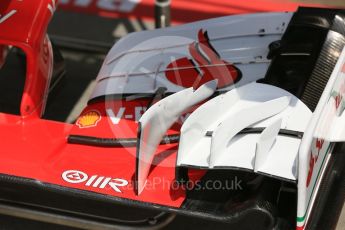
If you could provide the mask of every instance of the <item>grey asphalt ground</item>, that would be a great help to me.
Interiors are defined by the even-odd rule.
[[[59,102],[52,104],[49,110],[49,116],[58,120],[72,122],[78,116],[90,93],[95,78],[104,58],[102,54],[85,53],[71,50],[62,50],[64,58],[66,59],[66,66],[68,79],[65,84],[63,92],[59,96]],[[51,25],[50,29],[50,33],[53,37],[60,39],[74,34],[77,42],[97,41],[103,47],[109,47],[118,39],[129,32],[153,28],[152,22],[148,24],[138,20],[131,21],[127,20],[108,20],[93,16],[82,17],[84,23],[80,24],[80,18],[73,14],[69,13],[58,13]],[[73,230],[73,228],[69,228],[62,226],[9,217],[0,215],[0,230],[20,230],[24,229],[33,230],[39,229],[58,230]],[[226,225],[184,217],[178,217],[165,229],[169,230],[176,229],[197,229],[201,230],[212,229],[228,229]],[[345,0],[303,0],[303,2],[315,2],[331,4],[335,6],[345,6]],[[345,209],[344,207],[336,230],[345,230]],[[90,32],[90,28],[97,28],[97,31]]]

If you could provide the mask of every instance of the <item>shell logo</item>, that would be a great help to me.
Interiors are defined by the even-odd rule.
[[[88,128],[97,126],[98,123],[101,119],[101,115],[99,111],[95,110],[91,110],[91,111],[86,112],[79,117],[76,123],[76,125],[80,128]]]

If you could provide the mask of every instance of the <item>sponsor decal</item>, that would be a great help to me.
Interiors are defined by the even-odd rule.
[[[338,90],[334,90],[331,92],[331,96],[334,100],[335,102],[335,106],[338,115],[341,115],[342,113],[345,109],[345,104],[344,100],[345,92],[345,82],[343,79],[342,82],[341,82]],[[341,71],[343,73],[345,73],[345,64],[344,64]]]
[[[97,126],[98,123],[101,119],[101,115],[99,111],[95,110],[91,110],[82,114],[78,119],[76,123],[76,125],[80,128],[88,128]]]
[[[115,110],[111,108],[106,109],[106,112],[112,123],[115,125],[119,124],[122,119],[133,120],[136,122],[138,122],[143,114],[147,109],[147,107],[137,106],[135,108],[134,106],[134,111],[132,110],[134,112],[128,112],[129,109],[125,107],[121,107],[116,110]]]
[[[344,92],[339,92],[335,90],[333,90],[331,94],[331,97],[334,99],[335,103],[335,108],[338,110],[343,103],[343,98]]]
[[[138,122],[139,121],[141,117],[147,109],[147,107],[137,106],[135,107],[134,108],[134,112],[128,112],[129,108],[123,107],[117,108],[119,109],[114,109],[110,108],[106,109],[106,111],[107,115],[112,123],[112,124],[117,125],[124,119],[127,120],[133,120],[136,122]],[[186,113],[186,114],[180,116],[178,121],[182,123],[189,117],[190,113]]]
[[[216,79],[218,80],[218,88],[223,88],[231,85],[237,82],[241,77],[241,73],[239,69],[229,62],[222,60],[220,56],[210,42],[207,32],[201,29],[198,33],[198,41],[190,44],[188,48],[191,58],[187,57],[181,58],[170,63],[167,67],[166,76],[168,80],[175,84],[186,88],[191,87],[197,88],[207,82]]]
[[[120,188],[128,185],[129,184],[127,180],[122,179],[96,175],[92,175],[90,176],[84,172],[77,170],[67,170],[62,173],[62,178],[65,182],[73,184],[82,184],[86,187],[91,187],[101,189],[111,188],[113,190],[118,193],[122,193],[121,189]]]
[[[66,182],[74,184],[79,183],[85,182],[88,178],[87,174],[83,172],[75,170],[67,170],[69,171],[65,171],[62,175],[62,177]]]
[[[345,109],[345,103],[343,99],[344,99],[345,91],[345,90],[342,90],[342,89],[344,85],[343,83],[340,90],[340,92],[334,91],[336,90],[332,91],[331,95],[333,98],[335,102],[335,107],[337,111],[337,114],[339,115],[343,114],[342,113]]]
[[[309,162],[309,167],[307,179],[306,183],[306,187],[309,187],[313,173],[315,164],[316,164],[317,160],[317,156],[314,156],[312,152],[311,151]]]
[[[315,165],[318,160],[318,158],[320,154],[321,149],[322,149],[325,142],[323,139],[316,139],[315,144],[315,148],[317,151],[317,155],[314,155],[313,152],[311,152],[309,162],[309,169],[306,184],[307,187],[309,187],[311,179],[313,174],[314,168]]]
[[[320,150],[321,150],[325,142],[323,139],[316,139],[316,148],[318,152],[317,159],[319,155],[320,154]]]

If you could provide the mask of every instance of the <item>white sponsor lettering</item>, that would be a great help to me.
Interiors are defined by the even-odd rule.
[[[135,122],[138,122],[147,109],[147,107],[146,107],[136,106],[138,107],[134,107],[134,114],[128,113],[126,113],[126,107],[121,107],[116,110],[114,110],[110,108],[106,109],[107,116],[109,117],[112,124],[117,125],[118,125],[123,118],[126,119],[135,119]],[[190,113],[186,113],[188,114],[182,115],[179,119],[182,124],[188,117],[189,117]]]
[[[123,187],[127,185],[128,185],[128,181],[127,181],[123,179],[113,179],[111,180],[113,181],[108,183],[110,187],[114,189],[116,192],[121,193],[121,190],[117,187]]]
[[[115,125],[119,124],[120,121],[124,114],[125,110],[125,108],[123,107],[121,107],[116,114],[116,116],[113,110],[111,109],[106,109],[106,112],[112,123]]]
[[[119,187],[123,187],[128,185],[128,181],[123,179],[107,177],[103,176],[93,175],[89,177],[86,173],[83,172],[78,170],[68,170],[64,172],[63,171],[62,176],[63,180],[69,183],[76,184],[84,183],[84,186],[89,187],[91,186],[95,188],[104,189],[108,186],[118,193],[122,193],[122,192]]]
[[[83,172],[76,170],[70,170],[63,172],[62,177],[65,181],[73,184],[85,182],[88,178],[88,175]]]

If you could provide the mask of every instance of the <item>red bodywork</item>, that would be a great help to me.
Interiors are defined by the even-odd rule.
[[[21,119],[15,116],[0,114],[0,124],[1,130],[8,130],[8,132],[2,131],[0,135],[2,142],[2,146],[0,166],[1,174],[5,174],[27,178],[34,179],[41,182],[48,183],[100,193],[109,195],[165,205],[179,207],[182,203],[184,199],[184,193],[177,190],[171,191],[169,187],[175,176],[175,172],[176,144],[164,145],[159,149],[158,154],[165,156],[157,159],[161,161],[159,166],[154,167],[148,180],[151,180],[154,184],[154,178],[160,178],[166,182],[158,181],[154,188],[146,187],[146,190],[139,196],[135,196],[133,184],[135,169],[135,147],[121,148],[104,148],[81,145],[67,144],[67,138],[73,126],[71,125],[37,119]],[[69,170],[77,170],[92,175],[123,179],[129,182],[128,186],[121,188],[122,193],[115,192],[109,185],[103,189],[91,186],[87,187],[84,183],[71,184],[62,179],[62,173]],[[109,122],[106,117],[103,117],[99,127],[109,127]],[[103,108],[102,103],[93,105],[98,108]],[[134,126],[134,122],[129,124]]]
[[[0,23],[0,43],[4,46],[16,46],[25,52],[27,59],[27,71],[24,90],[20,108],[20,115],[13,115],[0,113],[0,138],[1,142],[0,163],[0,173],[15,176],[32,179],[43,182],[115,196],[172,206],[179,207],[184,199],[184,193],[179,191],[171,192],[169,187],[162,187],[167,185],[163,183],[158,183],[155,188],[145,192],[139,197],[135,195],[132,184],[135,167],[135,147],[125,148],[107,148],[68,144],[67,138],[73,128],[85,132],[89,135],[94,134],[87,128],[79,128],[79,126],[40,119],[48,92],[52,68],[52,52],[50,42],[46,34],[46,30],[55,8],[55,0],[30,0],[16,1],[8,0],[0,5],[0,12],[2,16],[7,18]],[[121,188],[122,193],[117,192],[108,185],[103,188],[88,186],[82,183],[74,184],[66,182],[62,177],[63,172],[69,170],[80,170],[90,175],[109,177],[113,179],[120,178],[129,182],[128,186]],[[151,177],[164,178],[166,182],[172,181],[174,177],[174,169],[176,153],[176,144],[163,145],[159,150],[161,152],[170,151],[169,156],[161,159],[163,163],[152,171]],[[105,114],[105,103],[96,103],[91,108],[95,107],[101,114],[100,122],[93,126],[99,136],[112,135],[108,128],[112,128],[110,120]],[[123,137],[136,136],[136,122],[123,119],[121,122],[127,127],[120,126],[132,134],[123,133]],[[147,101],[137,100],[129,103],[120,101],[115,102],[112,108],[117,111],[117,106],[125,106],[128,111],[138,105],[147,104]]]
[[[172,21],[174,24],[185,23],[194,21],[235,14],[251,13],[277,11],[295,11],[297,7],[303,5],[316,6],[320,7],[320,5],[314,4],[303,4],[287,0],[276,1],[274,0],[253,0],[249,2],[247,1],[224,1],[204,0],[200,1],[180,0],[173,0],[171,3],[171,7]],[[154,20],[154,10],[155,0],[135,0],[131,1],[127,0],[62,0],[59,7],[63,10],[73,11],[75,12],[93,14],[104,17],[115,18],[126,18],[146,20]],[[133,4],[128,5],[128,1]]]
[[[43,113],[50,79],[52,72],[52,51],[50,42],[46,34],[47,27],[55,9],[55,0],[29,0],[19,1],[3,0],[0,6],[0,13],[2,17],[0,25],[0,43],[4,46],[15,46],[23,50],[27,58],[27,71],[24,91],[20,108],[20,112],[22,116],[33,116],[37,118]]]

